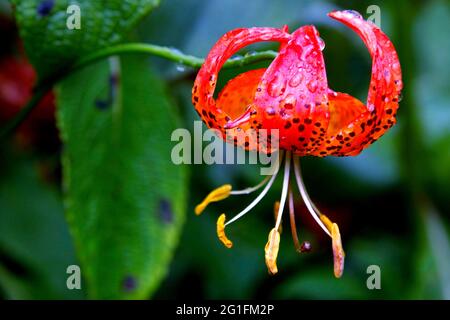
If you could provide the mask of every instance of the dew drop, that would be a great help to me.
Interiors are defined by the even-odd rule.
[[[265,111],[268,117],[273,117],[276,113],[275,109],[272,107],[267,107]]]
[[[283,94],[286,88],[286,81],[280,76],[275,76],[273,80],[268,84],[268,88],[267,88],[269,95],[273,97],[277,97]]]
[[[325,47],[325,43],[323,39],[319,37],[317,38],[318,40],[318,42],[320,50],[323,51]]]
[[[344,12],[352,15],[356,18],[362,18],[362,15],[358,12],[354,10],[344,10]]]
[[[404,93],[400,92],[398,98],[398,102],[399,102],[403,100],[403,94]]]
[[[315,93],[317,91],[318,85],[317,81],[313,79],[312,81],[311,79],[311,81],[307,83],[307,87],[308,89],[311,93]]]
[[[184,72],[186,71],[186,67],[184,65],[180,64],[176,64],[176,70],[179,72]]]
[[[298,86],[302,81],[303,79],[303,75],[301,71],[298,71],[289,81],[289,86],[294,88]]]
[[[290,94],[289,93],[283,101],[282,100],[282,105],[285,109],[289,110],[293,109],[296,103],[296,99],[294,95]]]

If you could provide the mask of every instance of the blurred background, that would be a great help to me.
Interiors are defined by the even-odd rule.
[[[368,52],[355,33],[327,17],[326,13],[338,9],[355,9],[367,18],[372,14],[366,12],[368,5],[378,5],[381,10],[381,27],[393,42],[398,52],[403,72],[404,88],[396,125],[382,138],[359,156],[350,158],[304,158],[302,162],[305,182],[315,203],[339,224],[347,256],[344,275],[340,280],[334,279],[330,241],[312,221],[301,202],[296,203],[297,220],[300,239],[311,241],[311,253],[299,254],[295,252],[287,225],[282,237],[278,262],[279,274],[273,277],[267,274],[263,251],[273,220],[272,206],[281,193],[280,181],[251,213],[229,228],[228,234],[236,246],[228,251],[216,238],[215,225],[218,213],[225,212],[230,215],[241,210],[253,197],[233,198],[211,206],[201,217],[194,217],[193,208],[212,189],[224,183],[239,187],[255,185],[260,178],[257,166],[191,165],[188,211],[180,241],[166,276],[153,298],[159,299],[194,298],[225,299],[263,298],[284,299],[450,299],[450,201],[450,39],[448,35],[450,16],[450,3],[443,0],[417,1],[321,1],[293,0],[275,1],[165,0],[139,26],[133,35],[134,40],[173,47],[203,58],[219,37],[229,30],[238,27],[266,26],[279,27],[288,24],[291,31],[304,24],[315,24],[326,44],[324,52],[329,84],[332,89],[351,94],[365,102],[370,78],[371,61]],[[76,299],[85,297],[84,291],[67,291],[65,267],[78,262],[64,216],[61,191],[61,145],[55,123],[55,98],[50,93],[9,141],[0,146],[0,297],[6,299]],[[36,76],[23,51],[8,1],[0,0],[0,126],[11,119],[30,98]],[[191,130],[198,117],[191,103],[191,90],[196,71],[158,58],[150,58],[152,64],[167,84],[172,98],[182,116],[184,127]],[[367,268],[370,264],[381,267],[381,290],[367,290]],[[269,65],[260,63],[246,67],[221,72],[219,86],[242,71]],[[249,47],[244,51],[278,49],[273,44]]]

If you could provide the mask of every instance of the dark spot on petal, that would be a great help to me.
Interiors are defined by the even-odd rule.
[[[311,124],[312,122],[313,121],[309,118],[307,118],[304,120],[305,124]]]
[[[301,124],[298,126],[298,130],[300,131],[304,131],[305,127],[303,124]]]

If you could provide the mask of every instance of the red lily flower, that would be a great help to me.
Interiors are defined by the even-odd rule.
[[[332,238],[335,258],[335,274],[338,278],[343,272],[344,255],[338,227],[319,211],[309,198],[302,180],[299,164],[299,156],[355,156],[381,136],[395,124],[399,97],[402,85],[400,64],[394,46],[386,35],[374,24],[365,20],[355,11],[333,11],[329,16],[345,24],[359,35],[369,50],[373,61],[371,81],[366,105],[348,94],[335,92],[328,87],[324,61],[322,53],[325,44],[314,26],[304,26],[289,35],[287,29],[261,28],[235,29],[225,34],[212,48],[197,76],[193,89],[193,104],[204,122],[211,128],[219,130],[225,139],[245,149],[268,153],[272,152],[272,144],[251,143],[235,139],[237,132],[249,129],[276,129],[279,133],[279,149],[286,152],[286,162],[282,195],[275,228],[271,230],[266,248],[266,263],[271,273],[276,273],[276,258],[280,239],[279,230],[282,215],[288,192],[291,200],[292,193],[289,183],[291,158],[293,154],[296,179],[301,195],[313,217]],[[279,53],[267,69],[247,71],[228,82],[215,101],[214,94],[218,73],[225,62],[241,48],[259,41],[275,41],[281,44]],[[243,191],[231,191],[229,184],[212,192],[196,209],[197,214],[203,211],[208,203],[221,200],[233,194],[248,193],[266,185],[261,195],[265,195],[276,177],[276,173],[257,186]],[[225,237],[224,227],[249,211],[263,197],[258,197],[251,205],[226,224],[224,214],[218,220],[218,236],[230,248],[232,243]],[[256,134],[253,139],[259,140]],[[296,226],[291,222],[294,231]]]

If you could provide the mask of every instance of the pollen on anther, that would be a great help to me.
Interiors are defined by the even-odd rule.
[[[220,241],[228,248],[232,248],[233,244],[227,237],[225,233],[225,222],[226,218],[225,214],[223,214],[218,218],[217,223],[217,235]]]

